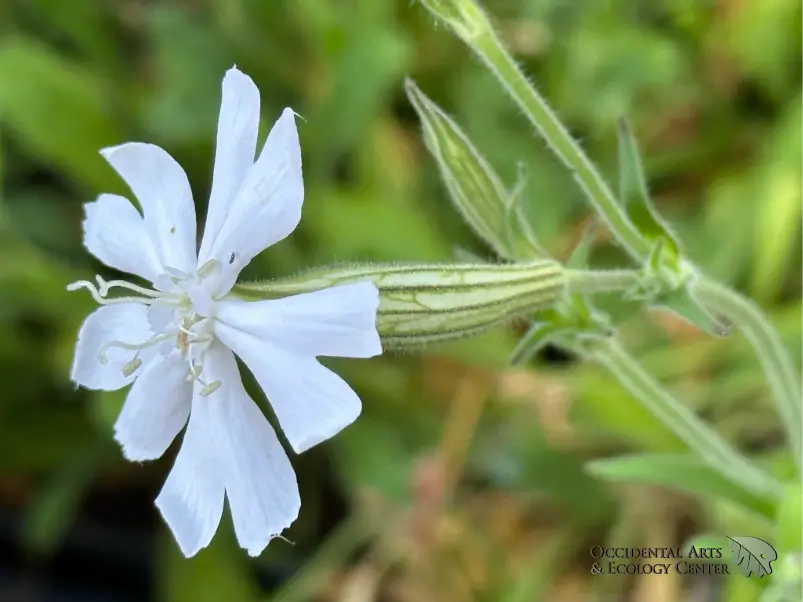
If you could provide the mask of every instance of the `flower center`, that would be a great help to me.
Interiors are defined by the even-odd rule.
[[[166,272],[157,278],[154,289],[139,286],[123,280],[107,281],[96,275],[96,283],[85,281],[74,282],[67,287],[68,292],[86,288],[100,305],[127,303],[136,303],[148,306],[148,319],[153,336],[144,341],[136,342],[114,340],[106,342],[99,351],[97,360],[102,364],[108,363],[107,350],[113,347],[133,352],[133,357],[122,366],[123,376],[131,376],[143,365],[142,354],[152,355],[154,351],[166,355],[176,348],[189,365],[187,381],[198,381],[202,386],[201,395],[208,396],[220,387],[220,381],[206,383],[202,378],[204,352],[214,340],[212,327],[216,306],[216,302],[211,293],[215,277],[220,271],[219,261],[211,260],[199,268],[195,274],[188,274],[172,268],[166,268]],[[136,294],[109,298],[109,291],[114,288],[121,288]]]

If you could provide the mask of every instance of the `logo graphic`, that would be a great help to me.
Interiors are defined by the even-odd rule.
[[[755,573],[757,577],[761,578],[772,573],[771,563],[777,559],[777,551],[767,542],[759,538],[746,536],[736,537],[725,536],[731,541],[731,550],[733,554],[733,562],[745,577],[749,577]]]

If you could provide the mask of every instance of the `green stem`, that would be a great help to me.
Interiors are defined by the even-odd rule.
[[[739,327],[754,349],[768,381],[788,436],[794,460],[800,473],[803,463],[803,412],[801,408],[801,401],[803,397],[798,376],[777,332],[764,314],[755,303],[723,285],[702,277],[693,286],[693,292],[698,299]]]
[[[617,240],[633,258],[642,263],[649,258],[651,246],[628,218],[623,208],[580,146],[574,141],[555,113],[522,72],[498,38],[487,19],[473,0],[461,0],[450,4],[461,7],[454,14],[465,20],[469,20],[471,26],[456,27],[456,31],[490,69],[559,159],[564,163]],[[769,322],[757,306],[721,284],[699,275],[695,287],[698,299],[713,310],[728,317],[736,327],[743,331],[753,347],[765,374],[790,440],[790,444],[799,473],[803,473],[803,441],[801,437],[801,395],[800,378],[793,367],[787,351]],[[447,15],[447,22],[455,23],[454,15]]]
[[[493,30],[489,28],[471,40],[471,47],[493,72],[528,119],[571,173],[621,244],[633,255],[643,260],[649,255],[651,248],[628,218],[624,210],[604,180],[578,144],[570,135],[546,101],[528,80],[499,40]]]
[[[600,271],[567,269],[565,273],[569,291],[575,294],[590,295],[616,292],[620,293],[631,289],[638,284],[642,276],[638,270],[606,270]]]
[[[778,500],[783,490],[781,484],[742,455],[687,407],[677,401],[633,358],[613,339],[606,339],[591,349],[575,350],[601,364],[613,374],[620,383],[658,419],[675,433],[687,446],[694,453],[729,480],[741,487],[774,503]]]

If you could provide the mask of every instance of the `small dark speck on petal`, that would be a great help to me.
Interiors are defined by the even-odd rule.
[[[233,264],[233,263],[235,259],[235,253],[232,253],[228,261],[229,265]]]
[[[174,226],[172,226],[169,231],[170,231],[170,234],[174,234],[176,230],[176,227]]]

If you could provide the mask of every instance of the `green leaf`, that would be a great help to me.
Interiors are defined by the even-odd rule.
[[[769,301],[778,297],[783,291],[790,265],[800,248],[801,208],[800,168],[803,157],[801,152],[803,123],[801,117],[801,96],[797,95],[764,144],[761,164],[754,170],[756,182],[754,188],[750,191],[759,201],[756,205],[750,246],[752,263],[750,293],[758,302]]]
[[[341,476],[349,485],[349,491],[358,491],[366,488],[377,491],[389,499],[403,501],[408,500],[410,496],[409,484],[412,477],[414,454],[408,450],[396,432],[384,422],[369,416],[363,416],[332,441],[335,451]]]
[[[609,481],[634,482],[665,486],[704,497],[726,499],[766,516],[772,516],[774,509],[763,500],[755,496],[749,491],[735,485],[696,457],[683,454],[640,454],[593,461],[587,465],[588,470],[594,475]]]
[[[147,16],[148,33],[152,43],[152,59],[154,67],[160,71],[160,86],[147,91],[144,120],[149,130],[157,134],[161,140],[175,142],[207,142],[214,131],[214,125],[221,101],[221,80],[225,72],[231,65],[231,53],[215,22],[187,18],[184,8],[166,3],[155,3],[148,9]],[[205,68],[197,68],[201,61]]]
[[[679,269],[680,246],[675,236],[658,215],[651,201],[636,140],[626,120],[621,118],[618,123],[618,138],[620,177],[620,201],[623,205],[629,218],[645,239],[652,243],[663,240],[663,260],[670,268]]]
[[[245,553],[236,546],[227,517],[224,518],[210,545],[191,558],[185,558],[167,528],[163,528],[159,544],[159,560],[156,564],[158,571],[157,599],[166,602],[217,602],[221,600],[231,600],[239,602],[256,602],[258,598],[254,581],[247,566]]]
[[[483,258],[471,251],[465,248],[460,246],[456,246],[453,252],[455,260],[462,263],[468,263],[481,264],[487,262]]]
[[[459,126],[439,107],[420,90],[412,80],[406,79],[405,90],[422,123],[425,144],[438,165],[442,179],[455,206],[473,231],[505,259],[519,259],[541,257],[546,255],[540,247],[531,232],[523,230],[521,224],[522,216],[518,206],[518,200],[521,196],[520,187],[509,193],[498,175]]]
[[[348,26],[345,31],[335,29],[327,32],[329,37],[342,36],[343,47],[337,51],[334,57],[327,57],[322,61],[331,62],[326,78],[333,83],[324,100],[311,107],[305,117],[310,125],[307,133],[302,133],[310,145],[316,149],[310,160],[310,177],[324,176],[342,153],[350,152],[361,145],[370,131],[371,124],[381,112],[398,81],[407,68],[413,48],[407,38],[390,28],[373,26],[361,27],[347,21],[342,24]],[[317,12],[322,12],[320,2],[313,2]]]
[[[801,485],[798,481],[787,486],[784,494],[778,506],[776,518],[776,541],[779,552],[783,553],[803,550],[803,539],[801,535],[803,528],[801,517],[803,513],[803,504],[801,500]]]
[[[121,141],[120,132],[111,116],[106,87],[92,72],[85,70],[26,37],[7,37],[0,47],[0,121],[22,140],[31,153],[61,169],[68,176],[87,186],[99,189],[116,189],[120,183],[98,153],[100,149]]]
[[[56,471],[52,479],[46,482],[38,492],[28,511],[25,534],[25,542],[28,549],[35,554],[41,556],[51,554],[61,542],[77,513],[84,493],[104,457],[101,450],[96,449],[96,444],[69,456]]]
[[[725,536],[711,533],[703,533],[701,534],[695,535],[688,539],[682,546],[683,550],[688,550],[693,547],[698,548],[726,548],[729,546],[727,538]]]
[[[566,266],[571,269],[582,269],[588,267],[592,248],[596,239],[597,231],[597,222],[593,220],[586,228],[579,242],[574,249],[566,263]]]
[[[109,435],[113,432],[113,426],[119,415],[126,398],[128,391],[124,389],[113,391],[96,391],[92,392],[87,409],[90,417],[99,428],[100,431]]]
[[[590,436],[610,436],[615,442],[622,442],[637,449],[658,453],[680,453],[685,450],[685,446],[675,433],[640,402],[630,395],[623,395],[620,389],[611,386],[608,375],[591,372],[577,377],[572,383],[574,396],[577,401],[571,412],[573,423]]]
[[[548,594],[554,582],[554,575],[568,566],[576,549],[577,540],[583,536],[579,529],[574,525],[570,525],[561,529],[546,542],[538,546],[536,552],[526,562],[526,568],[521,571],[521,575],[510,583],[507,587],[506,593],[501,597],[501,602],[536,602],[549,599]]]

